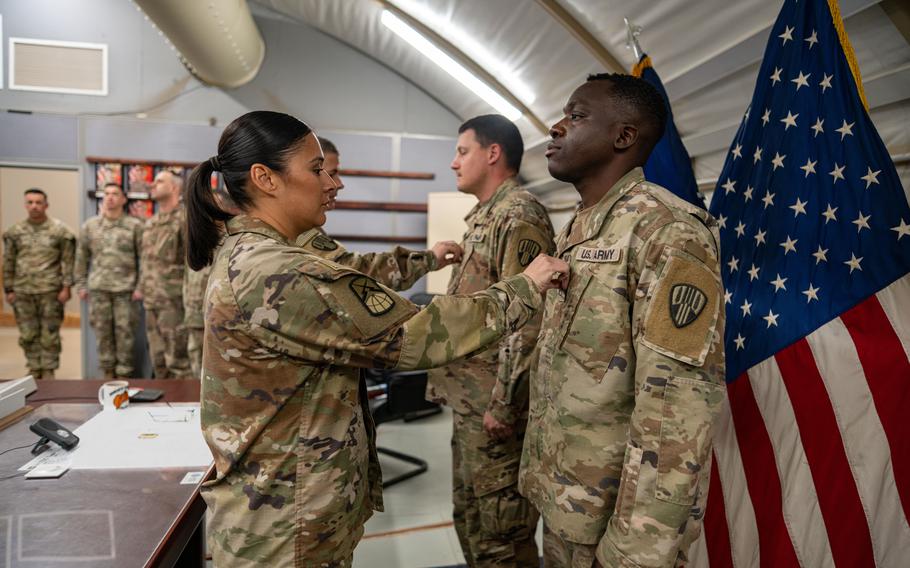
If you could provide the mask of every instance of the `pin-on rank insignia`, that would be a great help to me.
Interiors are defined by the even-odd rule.
[[[330,252],[338,248],[338,245],[330,238],[324,235],[319,234],[311,241],[311,245],[318,250]]]
[[[350,281],[349,286],[356,296],[367,310],[373,316],[380,316],[390,311],[395,305],[394,299],[386,292],[373,280],[365,276],[357,276]]]
[[[531,239],[522,239],[519,243],[517,252],[518,256],[518,261],[521,266],[524,267],[528,266],[541,251],[541,246],[535,241]]]
[[[694,286],[689,284],[676,284],[671,288],[669,308],[672,321],[677,328],[681,328],[690,324],[696,320],[704,308],[707,302],[707,297],[701,290]]]

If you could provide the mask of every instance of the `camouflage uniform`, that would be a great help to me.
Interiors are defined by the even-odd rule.
[[[73,284],[73,267],[75,251],[75,235],[58,219],[49,218],[40,224],[33,223],[26,219],[15,224],[4,233],[3,281],[5,293],[15,292],[16,297],[13,308],[20,334],[19,343],[25,353],[28,368],[33,375],[39,378],[46,374],[50,377],[58,367],[61,344],[59,331],[64,315],[64,305],[58,301],[57,297],[62,288]]]
[[[214,566],[348,566],[366,520],[382,507],[381,477],[361,367],[416,369],[442,364],[485,348],[526,322],[541,307],[542,299],[531,279],[523,275],[509,278],[489,290],[467,297],[442,297],[420,312],[414,305],[356,271],[305,252],[262,221],[241,215],[227,222],[228,236],[215,260],[206,295],[206,328],[201,395],[203,433],[215,457],[217,477],[204,485],[203,495],[213,516],[209,524]]]
[[[429,373],[428,399],[449,405],[453,410],[453,497],[455,526],[468,566],[525,566],[537,563],[538,554],[534,536],[538,514],[517,491],[518,470],[527,417],[530,364],[541,321],[538,315],[519,332],[510,336],[488,351]],[[512,178],[503,183],[486,203],[476,205],[465,219],[469,228],[463,237],[464,253],[461,264],[454,269],[448,287],[448,294],[474,293],[521,271],[540,253],[551,253],[554,249],[552,225],[544,208]],[[483,415],[488,409],[498,421],[514,426],[514,434],[505,440],[494,440],[483,430]]]
[[[116,219],[108,219],[102,215],[91,218],[83,224],[76,253],[75,280],[77,290],[89,290],[89,317],[97,339],[99,363],[106,377],[132,377],[134,373],[134,356],[133,352],[137,310],[131,297],[137,285],[142,234],[142,220],[125,214]]]
[[[557,239],[557,254],[571,265],[571,276],[567,291],[551,290],[547,296],[538,355],[534,368],[529,422],[522,459],[520,489],[540,511],[547,528],[544,556],[547,566],[574,566],[589,561],[594,553],[605,567],[669,566],[686,564],[688,546],[700,531],[706,493],[713,422],[725,397],[723,337],[724,307],[718,259],[717,223],[708,213],[678,198],[665,189],[645,181],[640,167],[622,177],[596,205],[579,211]]]
[[[183,296],[184,318],[187,334],[187,350],[193,378],[200,378],[202,365],[202,354],[204,330],[204,297],[211,269],[211,265],[196,271],[186,267],[183,286]]]
[[[143,233],[140,272],[140,287],[146,314],[146,325],[150,354],[156,378],[184,378],[191,374],[187,351],[187,339],[182,294],[185,265],[184,239],[185,211],[181,205],[167,213],[158,213],[147,221]]]
[[[382,284],[397,291],[406,290],[412,287],[421,277],[437,268],[435,255],[430,251],[413,251],[397,245],[391,252],[361,254],[349,251],[319,228],[314,228],[298,237],[295,243],[312,254],[354,269],[373,278]]]

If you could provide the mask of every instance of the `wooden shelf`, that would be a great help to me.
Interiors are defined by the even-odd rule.
[[[151,200],[149,193],[145,192],[127,192],[127,200]],[[104,197],[104,191],[88,189],[87,192],[88,196],[100,199]]]
[[[419,203],[374,202],[370,201],[336,201],[336,210],[356,210],[375,211],[398,212],[427,213],[427,204]]]
[[[130,159],[107,157],[100,157],[88,156],[85,161],[93,164],[100,163],[117,163],[129,165],[146,165],[155,166],[174,167],[193,168],[199,164],[199,162],[167,161],[136,159]]]
[[[411,179],[418,180],[435,180],[435,173],[419,172],[387,171],[383,170],[347,169],[339,169],[339,175],[343,176],[358,177],[383,178]]]

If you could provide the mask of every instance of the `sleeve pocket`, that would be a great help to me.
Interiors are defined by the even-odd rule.
[[[708,462],[714,419],[721,405],[725,390],[723,385],[694,379],[670,378],[666,384],[663,402],[657,479],[656,498],[679,505],[691,506],[695,500],[698,477],[702,469]]]

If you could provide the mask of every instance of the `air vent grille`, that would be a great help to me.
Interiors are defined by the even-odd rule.
[[[108,95],[107,60],[107,45],[17,38],[10,38],[9,43],[9,85],[11,89],[63,93],[94,95]]]

